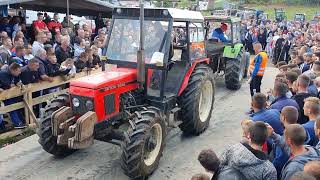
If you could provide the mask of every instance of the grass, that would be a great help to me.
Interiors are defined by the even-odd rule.
[[[29,128],[27,129],[26,130],[26,131],[19,135],[13,137],[9,137],[2,139],[0,139],[0,148],[4,147],[10,144],[12,144],[21,140],[34,134],[35,134],[35,130],[30,128]]]
[[[269,19],[274,19],[275,14],[274,9],[275,8],[283,8],[283,9],[285,12],[288,20],[293,20],[294,17],[296,13],[302,13],[306,14],[307,20],[312,20],[316,12],[320,12],[320,6],[304,6],[298,5],[294,6],[281,4],[259,4],[261,5],[255,4],[250,4],[245,6],[249,7],[259,9],[264,11],[269,14]]]

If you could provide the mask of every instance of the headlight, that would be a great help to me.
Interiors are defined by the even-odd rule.
[[[94,109],[94,106],[92,101],[91,100],[87,100],[85,106],[86,104],[86,107],[89,111]]]
[[[79,107],[80,106],[80,102],[78,98],[73,98],[72,101],[73,106],[75,107]]]

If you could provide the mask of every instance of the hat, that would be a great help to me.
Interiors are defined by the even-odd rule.
[[[221,29],[226,30],[228,29],[228,25],[224,23],[221,23]]]

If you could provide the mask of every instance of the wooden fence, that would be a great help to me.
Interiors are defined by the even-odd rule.
[[[30,126],[34,126],[36,122],[35,121],[35,117],[32,111],[32,107],[41,103],[46,102],[54,97],[58,96],[60,94],[68,92],[68,89],[63,89],[63,85],[67,85],[72,80],[92,74],[96,73],[101,72],[101,68],[96,70],[93,70],[89,72],[85,72],[77,73],[75,77],[71,78],[60,76],[54,78],[53,82],[43,82],[30,84],[23,87],[13,87],[0,93],[0,101],[22,96],[23,101],[9,105],[0,107],[0,114],[5,114],[12,111],[20,109],[24,109],[25,119],[26,125]],[[32,98],[32,93],[36,92],[50,88],[56,87],[61,86],[59,91],[40,96],[38,97]]]

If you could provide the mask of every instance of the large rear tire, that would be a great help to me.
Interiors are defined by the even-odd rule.
[[[39,127],[37,129],[37,133],[39,137],[38,141],[45,151],[56,156],[66,156],[74,152],[76,150],[70,149],[66,146],[62,146],[57,144],[57,137],[52,134],[51,116],[53,112],[64,106],[69,106],[70,102],[69,100],[69,96],[67,94],[63,94],[55,98],[45,107],[44,112],[39,123]]]
[[[208,127],[212,114],[214,101],[215,89],[214,76],[212,70],[208,66],[204,65],[198,65],[194,70],[189,80],[188,85],[180,97],[178,97],[178,104],[181,109],[178,114],[178,118],[183,121],[179,126],[182,131],[186,134],[198,135],[204,131]]]
[[[225,83],[227,88],[233,90],[237,90],[241,88],[241,82],[243,78],[246,65],[246,61],[243,58],[244,54],[243,50],[241,50],[236,58],[233,59],[229,58],[226,59],[225,78]]]
[[[129,177],[134,179],[139,178],[147,177],[154,172],[154,171],[158,166],[160,158],[162,154],[165,142],[166,131],[166,127],[164,119],[159,115],[158,111],[154,108],[149,108],[144,111],[137,112],[134,118],[130,121],[130,125],[128,129],[125,133],[125,139],[121,147],[122,149],[121,164],[124,171]]]

